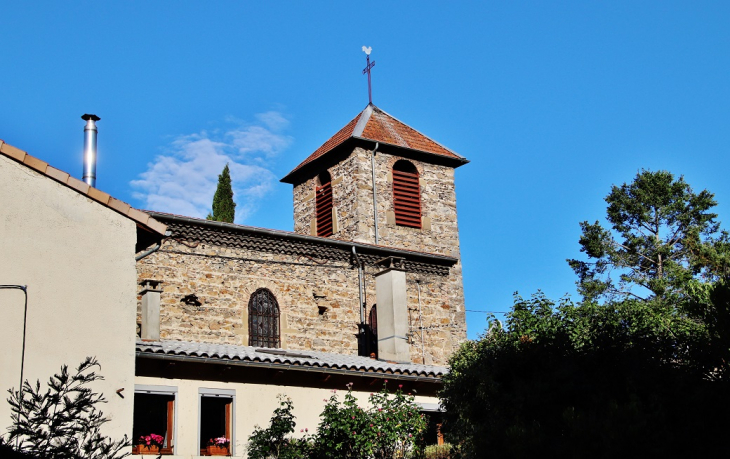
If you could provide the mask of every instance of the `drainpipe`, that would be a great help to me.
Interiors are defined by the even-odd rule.
[[[355,257],[357,263],[358,271],[358,284],[359,292],[360,314],[360,323],[365,324],[364,300],[363,299],[363,277],[362,264],[356,251],[355,246],[352,246],[352,252]]]
[[[421,301],[420,280],[416,280],[418,295],[419,321],[420,335],[421,340],[422,358],[422,362],[425,366],[425,358],[424,335],[424,331],[422,322]]]
[[[372,149],[371,161],[372,183],[373,204],[374,218],[375,244],[375,245],[379,245],[378,219],[376,192],[375,172],[374,159],[376,153],[379,146],[379,142],[376,142],[373,151]]]

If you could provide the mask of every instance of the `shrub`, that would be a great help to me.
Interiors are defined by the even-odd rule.
[[[379,393],[371,394],[369,400],[370,406],[367,410],[359,407],[350,382],[342,402],[335,392],[326,402],[316,434],[299,439],[288,438],[294,431],[295,426],[291,400],[282,396],[280,407],[275,410],[268,429],[257,428],[249,438],[249,459],[301,458],[310,457],[333,459],[380,459],[405,458],[415,454],[422,456],[418,446],[426,427],[426,422],[420,413],[413,396],[404,394],[400,386],[394,394],[389,394],[385,384]]]
[[[448,443],[444,443],[443,445],[431,445],[426,447],[423,454],[424,459],[451,459],[452,446]]]
[[[93,393],[86,385],[104,378],[93,371],[94,367],[100,367],[95,358],[89,357],[76,368],[75,374],[69,374],[67,365],[62,366],[60,373],[53,376],[49,379],[47,390],[43,391],[39,380],[33,387],[26,379],[22,392],[13,389],[9,389],[12,425],[8,430],[7,444],[17,445],[15,449],[41,459],[121,459],[129,454],[121,451],[130,444],[126,435],[120,440],[115,441],[101,434],[101,428],[109,419],[98,409],[97,404],[106,402],[102,394]]]
[[[256,426],[248,441],[248,459],[303,459],[309,457],[310,447],[307,439],[296,439],[286,437],[294,433],[295,417],[292,413],[293,407],[292,401],[287,397],[279,395],[280,405],[272,415],[269,426],[265,429]]]

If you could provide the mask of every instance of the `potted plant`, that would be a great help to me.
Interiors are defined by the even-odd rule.
[[[230,456],[230,439],[222,436],[221,437],[213,438],[208,441],[207,446],[207,451],[208,455],[215,456]]]
[[[139,437],[137,447],[137,454],[159,454],[164,441],[164,437],[153,433],[148,434],[150,435],[143,435]]]

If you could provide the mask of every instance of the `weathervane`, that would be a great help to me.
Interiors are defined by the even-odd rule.
[[[367,57],[367,63],[366,67],[363,71],[363,75],[367,73],[368,79],[368,86],[369,104],[372,104],[371,78],[371,68],[375,66],[375,61],[370,62],[370,58],[369,57],[373,47],[362,46],[362,51],[366,53]]]

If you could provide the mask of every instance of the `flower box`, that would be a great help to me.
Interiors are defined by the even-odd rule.
[[[152,455],[150,454],[159,455],[160,453],[160,446],[156,445],[143,445],[139,444],[141,445],[137,445],[137,449],[136,453],[140,455]]]
[[[229,446],[208,445],[206,449],[208,455],[213,456],[228,456],[230,455],[230,451]]]

